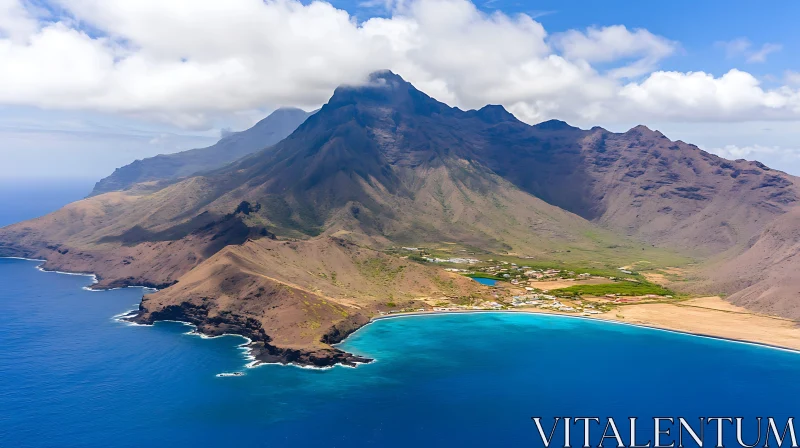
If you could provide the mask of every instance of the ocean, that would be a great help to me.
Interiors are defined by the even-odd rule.
[[[355,333],[342,344],[343,349],[375,358],[375,363],[354,368],[336,367],[325,371],[270,364],[247,370],[242,338],[231,336],[208,339],[189,334],[191,327],[166,321],[150,327],[120,323],[112,317],[135,307],[143,293],[139,287],[93,293],[81,288],[92,283],[89,277],[40,272],[35,261],[1,259],[0,272],[0,447],[25,447],[328,446],[541,446],[531,416],[588,416],[787,416],[795,413],[800,392],[800,354],[675,333],[565,317],[501,313],[426,316],[380,320]],[[246,376],[219,378],[217,373],[244,371]]]
[[[241,337],[202,338],[192,334],[189,326],[165,321],[152,326],[134,326],[117,321],[114,316],[135,308],[144,292],[140,287],[98,292],[81,289],[91,283],[91,277],[40,272],[35,261],[0,258],[0,447],[66,447],[389,446],[542,446],[531,417],[577,416],[626,417],[769,416],[784,419],[797,413],[800,394],[800,354],[757,346],[578,318],[502,313],[422,316],[379,320],[354,333],[340,348],[378,360],[355,368],[336,367],[325,371],[270,364],[247,370]],[[646,420],[639,429],[645,441],[653,437]],[[217,378],[218,373],[242,371],[245,376]]]
[[[88,179],[0,179],[0,227],[21,221],[38,217],[53,211],[71,202],[79,200],[87,196],[92,189],[94,182]]]

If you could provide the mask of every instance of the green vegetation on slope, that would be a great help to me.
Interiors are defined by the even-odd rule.
[[[356,265],[364,276],[368,278],[383,282],[391,282],[395,280],[399,274],[401,274],[405,268],[405,266],[401,265],[394,267],[388,260],[380,258],[371,258],[357,263]]]
[[[618,268],[622,266],[632,266],[634,271],[646,271],[659,268],[684,266],[692,263],[694,260],[664,249],[650,248],[644,251],[631,248],[601,248],[593,252],[589,251],[575,250],[568,252],[560,252],[537,255],[533,258],[525,258],[517,256],[501,255],[495,255],[492,259],[496,261],[516,263],[520,266],[527,266],[533,269],[559,269],[563,271],[573,271],[577,273],[587,273],[598,276],[610,277],[631,276],[620,272]]]
[[[633,244],[629,241],[623,244],[607,244],[589,248],[570,246],[550,241],[558,249],[535,252],[512,254],[504,254],[461,243],[409,244],[420,249],[411,252],[396,248],[385,250],[386,253],[408,257],[412,261],[425,262],[424,257],[439,258],[464,257],[481,259],[483,263],[472,266],[478,269],[504,261],[533,269],[556,269],[578,273],[588,273],[594,276],[613,277],[632,277],[642,280],[641,276],[621,273],[618,268],[622,266],[628,266],[634,271],[640,272],[669,267],[679,267],[693,264],[695,260],[672,251],[647,245]],[[444,267],[459,267],[448,263],[440,263]]]

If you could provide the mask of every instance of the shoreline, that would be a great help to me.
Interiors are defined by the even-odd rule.
[[[691,331],[643,322],[628,322],[608,316],[608,313],[592,316],[586,316],[554,311],[539,311],[531,309],[515,309],[511,310],[468,310],[446,311],[418,311],[373,317],[365,324],[337,343],[329,345],[335,349],[340,350],[337,346],[346,342],[349,337],[371,324],[380,320],[414,317],[461,314],[499,313],[504,314],[524,314],[579,319],[628,326],[689,336],[747,345],[800,354],[800,338],[797,347],[794,347],[717,334],[711,334],[701,331]],[[236,336],[246,340],[236,348],[245,351],[245,369],[250,369],[265,365],[276,365],[313,370],[330,370],[337,366],[355,368],[361,364],[375,363],[376,359],[364,363],[358,362],[353,365],[346,365],[339,362],[326,366],[318,366],[299,364],[292,362],[269,362],[259,361],[253,354],[253,340],[243,335],[232,333],[209,335],[199,332],[196,323],[171,319],[157,320],[157,322],[175,322],[192,328],[186,335],[199,336],[205,339],[211,339],[223,336]],[[131,326],[143,326],[152,327],[156,322],[145,324],[130,320],[136,316],[138,309],[135,308],[112,316],[113,320]],[[93,285],[97,283],[97,274],[59,271],[42,269],[41,264],[34,267],[41,272],[92,277]],[[45,263],[47,260],[19,257],[0,257],[2,258]],[[748,313],[741,313],[747,316],[753,316],[763,319],[787,320],[782,318]],[[82,289],[95,292],[122,289],[123,287],[100,289],[82,287]],[[704,307],[694,307],[707,313],[728,311]],[[145,286],[128,285],[123,288],[140,288],[151,291],[158,290]],[[644,307],[648,304],[628,305],[634,307]],[[668,306],[681,307],[676,304],[665,304]],[[796,326],[797,322],[789,321]]]
[[[227,333],[211,335],[200,332],[196,323],[173,319],[163,319],[148,323],[137,322],[133,320],[138,314],[140,308],[134,308],[114,315],[110,319],[128,326],[136,326],[151,327],[157,322],[173,322],[188,326],[193,329],[185,334],[209,339],[224,336],[234,336],[244,338],[246,342],[238,346],[246,352],[245,358],[247,362],[244,367],[248,369],[254,368],[264,365],[276,365],[313,370],[328,370],[338,366],[354,368],[361,364],[368,364],[375,361],[371,359],[367,362],[355,360],[350,361],[353,365],[337,362],[330,365],[321,366],[280,361],[268,362],[260,360],[253,354],[256,348],[252,339],[244,335],[232,333]],[[97,275],[92,273],[72,272],[45,269],[41,266],[48,260],[22,257],[15,257],[9,256],[0,258],[36,262],[40,262],[33,268],[44,273],[56,273],[66,275],[91,277],[93,285],[98,283]],[[127,285],[122,287],[104,288],[93,288],[86,286],[80,288],[86,291],[93,292],[109,291],[126,288],[140,288],[146,291],[155,292],[159,289],[141,285]],[[334,349],[336,344],[331,344]]]
[[[97,284],[98,280],[97,275],[93,273],[72,272],[53,270],[48,270],[43,268],[42,265],[48,261],[44,259],[37,259],[21,257],[14,257],[10,256],[8,257],[0,257],[0,259],[11,259],[27,261],[33,261],[42,263],[34,267],[41,272],[48,273],[55,273],[67,275],[78,276],[86,276],[92,278],[92,284]],[[83,289],[88,289],[88,287],[83,287]]]
[[[96,273],[73,272],[56,270],[49,270],[42,267],[43,264],[47,262],[47,260],[43,259],[7,256],[0,256],[0,259],[9,259],[27,261],[40,262],[40,264],[34,267],[39,271],[45,273],[54,273],[75,276],[84,276],[92,278],[92,286],[100,283]],[[96,288],[88,286],[85,286],[80,289],[92,292],[112,291],[127,288],[141,288],[148,291],[157,292],[159,289],[148,286],[142,285],[128,285],[124,286],[121,286],[109,288]]]
[[[400,318],[445,315],[492,313],[505,314],[526,314],[562,318],[568,318],[627,326],[688,336],[741,344],[800,354],[800,348],[789,347],[782,345],[760,342],[746,339],[695,332],[642,323],[627,322],[615,319],[578,315],[555,311],[542,312],[526,309],[518,310],[474,310],[452,311],[427,311],[423,312],[417,311],[405,313],[397,313],[393,315],[378,316],[371,319],[368,325],[374,322],[381,320]],[[631,305],[635,307],[644,305]],[[772,317],[763,316],[767,319]],[[710,311],[711,309],[703,308]]]
[[[249,346],[253,341],[249,338],[245,336],[236,334],[228,333],[217,335],[207,335],[199,332],[196,325],[189,322],[174,320],[163,320],[155,322],[151,324],[144,324],[135,322],[128,320],[136,315],[138,307],[112,316],[112,320],[127,326],[144,327],[152,328],[158,322],[163,322],[176,323],[190,328],[188,332],[181,333],[182,335],[199,337],[202,339],[214,339],[229,336],[245,339],[243,343],[237,345],[236,348],[244,352],[244,359],[249,362],[244,365],[245,369],[256,367],[261,364],[253,364],[258,362],[251,353],[253,349]]]
[[[336,348],[345,343],[350,336],[360,331],[375,322],[382,320],[416,317],[491,313],[504,314],[525,314],[558,318],[567,318],[620,325],[687,336],[740,344],[792,353],[800,355],[800,348],[796,348],[742,339],[676,329],[652,325],[564,313],[555,311],[545,312],[530,310],[464,310],[462,311],[418,311],[373,317],[367,323],[356,330],[339,342],[330,346]],[[233,336],[242,338],[246,341],[235,348],[245,351],[245,369],[251,369],[267,365],[273,365],[311,370],[326,371],[337,367],[350,368],[357,368],[358,365],[375,363],[379,360],[372,357],[370,362],[361,363],[357,362],[352,366],[341,363],[337,363],[327,366],[316,366],[293,363],[269,362],[259,361],[253,354],[252,340],[246,336],[233,333],[226,333],[218,335],[208,335],[197,331],[197,325],[190,322],[170,319],[161,320],[148,324],[144,324],[133,322],[125,317],[132,317],[137,310],[134,309],[113,317],[115,320],[128,325],[150,327],[154,326],[158,322],[168,322],[177,323],[193,328],[182,335],[197,336],[203,339],[212,339],[227,336]]]

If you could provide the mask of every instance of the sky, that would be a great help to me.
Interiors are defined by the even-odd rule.
[[[295,106],[311,110],[325,103],[337,85],[362,83],[372,70],[391,69],[437,100],[465,109],[500,103],[520,119],[532,124],[556,117],[579,127],[601,126],[616,132],[641,124],[725,157],[755,160],[800,176],[800,61],[800,2],[697,1],[643,2],[639,1],[425,0],[334,0],[330,2],[275,0],[0,0],[0,179],[98,179],[135,159],[214,144],[223,129],[244,130],[279,106]]]

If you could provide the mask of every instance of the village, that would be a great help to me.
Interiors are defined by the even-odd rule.
[[[447,265],[445,271],[469,277],[491,289],[492,299],[468,304],[436,301],[423,308],[382,311],[381,315],[412,312],[449,312],[487,310],[513,310],[536,309],[541,312],[566,313],[587,316],[602,314],[619,305],[638,303],[649,303],[673,298],[671,291],[648,282],[630,267],[615,268],[616,275],[600,274],[548,267],[536,267],[515,262],[489,259],[485,261],[466,256],[450,257],[434,256],[417,247],[403,247],[404,251],[420,252],[417,259],[423,262]]]

